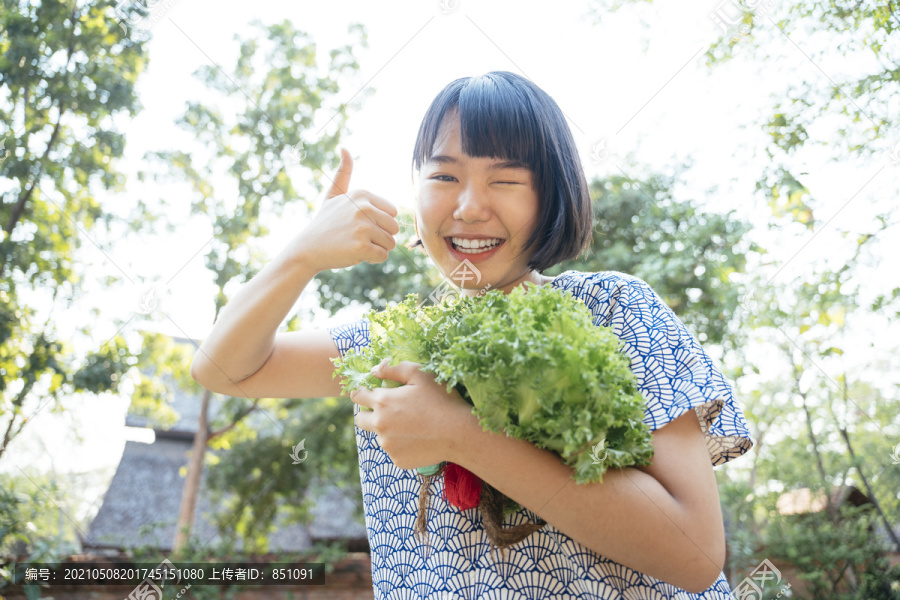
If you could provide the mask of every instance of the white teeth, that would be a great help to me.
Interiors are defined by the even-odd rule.
[[[471,249],[479,249],[487,247],[493,247],[500,244],[502,240],[498,238],[488,239],[470,240],[462,238],[452,237],[451,240],[458,250]]]
[[[462,248],[460,247],[456,248],[457,251],[462,253],[469,254],[473,254],[482,253],[492,249],[497,246],[494,246],[490,248]]]

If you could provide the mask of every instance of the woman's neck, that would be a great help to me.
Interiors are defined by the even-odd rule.
[[[505,293],[508,293],[518,286],[528,283],[541,286],[551,282],[554,278],[541,275],[538,271],[533,270],[515,281],[509,284],[498,287],[488,286],[478,289],[465,289],[464,292],[470,296],[477,296],[493,289],[499,289]]]

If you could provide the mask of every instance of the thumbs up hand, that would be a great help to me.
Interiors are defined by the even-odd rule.
[[[337,170],[330,186],[325,195],[326,200],[342,194],[346,194],[349,186],[353,165],[352,157],[346,149],[342,147],[340,148],[341,158]]]
[[[332,182],[312,220],[291,243],[291,253],[316,272],[353,266],[361,262],[380,263],[387,259],[389,251],[397,247],[393,236],[399,233],[400,227],[396,219],[398,211],[394,204],[365,190],[348,191],[353,167],[352,158],[346,148],[341,148],[341,160]]]

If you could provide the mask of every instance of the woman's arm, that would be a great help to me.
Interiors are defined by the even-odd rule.
[[[342,149],[339,168],[318,212],[302,232],[292,240],[280,254],[241,288],[219,313],[215,325],[196,353],[191,365],[191,375],[199,383],[211,391],[244,397],[312,397],[322,395],[339,395],[341,386],[330,378],[334,368],[329,359],[340,355],[326,331],[277,333],[277,329],[310,281],[321,271],[353,266],[363,261],[384,262],[396,244],[393,238],[400,230],[396,220],[397,208],[390,202],[365,190],[348,192],[353,163],[348,150]]]
[[[214,326],[201,345],[191,364],[191,375],[199,383],[212,391],[224,393],[255,373],[264,365],[273,353],[277,330],[299,296],[317,273],[305,265],[302,256],[297,256],[289,246],[243,286],[221,310]]]
[[[694,593],[708,589],[718,577],[724,565],[725,547],[724,529],[716,482],[705,441],[695,411],[691,410],[653,433],[654,457],[651,467],[608,469],[601,483],[580,485],[574,482],[572,469],[561,462],[559,457],[528,442],[482,430],[468,406],[460,406],[448,459],[464,467],[581,544],[610,559]]]
[[[693,410],[656,430],[651,437],[655,452],[651,467],[606,470],[602,483],[575,484],[573,469],[565,465],[555,453],[537,448],[532,443],[483,430],[471,408],[455,389],[449,392],[418,364],[404,360],[396,365],[381,364],[373,369],[374,376],[403,384],[394,388],[357,389],[349,395],[352,401],[371,410],[358,412],[354,418],[359,428],[376,434],[378,443],[400,469],[409,469],[449,461],[461,465],[577,541],[601,555],[690,592],[700,592],[710,588],[723,569],[725,549],[724,529],[716,482],[705,440]]]

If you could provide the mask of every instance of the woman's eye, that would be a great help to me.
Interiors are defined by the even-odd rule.
[[[457,181],[455,177],[447,175],[434,175],[429,179],[445,182]],[[521,182],[515,181],[497,181],[496,183],[500,184],[517,185],[522,185]]]

